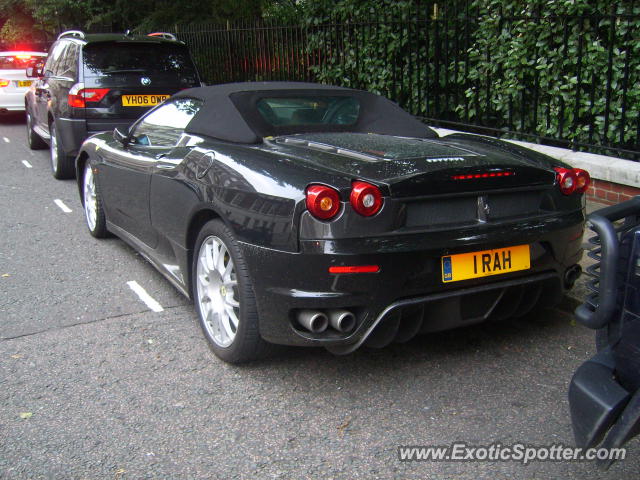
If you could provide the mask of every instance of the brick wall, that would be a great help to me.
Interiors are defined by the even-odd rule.
[[[614,204],[629,200],[634,196],[640,195],[640,188],[632,187],[601,180],[592,179],[591,184],[587,192],[587,198],[598,202],[611,205]]]

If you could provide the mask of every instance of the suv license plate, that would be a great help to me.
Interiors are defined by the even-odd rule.
[[[31,86],[32,82],[33,81],[25,81],[21,80],[17,82],[18,87],[27,87]]]
[[[442,267],[442,280],[446,283],[507,273],[517,271],[530,269],[530,249],[529,245],[520,245],[511,247],[460,254],[442,257],[441,261]]]
[[[157,105],[165,100],[171,96],[169,95],[122,95],[122,105],[125,106],[144,107]]]

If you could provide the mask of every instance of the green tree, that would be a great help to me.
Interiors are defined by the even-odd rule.
[[[128,29],[134,31],[145,32],[172,27],[178,24],[200,23],[204,22],[215,23],[233,22],[242,19],[256,19],[261,18],[264,7],[278,2],[274,0],[218,0],[212,1],[192,0],[135,0],[0,0],[0,28],[7,27],[4,31],[0,30],[0,41],[10,43],[20,39],[30,38],[36,33],[43,33],[51,38],[64,29],[80,29],[88,31],[123,31]]]
[[[640,58],[637,54],[640,44],[640,8],[630,1],[613,3],[608,0],[568,0],[552,2],[536,0],[525,3],[515,0],[475,0],[473,6],[478,13],[478,24],[473,33],[473,42],[466,64],[458,63],[457,68],[468,68],[468,75],[457,84],[465,91],[466,102],[459,103],[457,110],[465,120],[507,130],[516,130],[585,143],[619,143],[632,148],[637,134],[636,128],[629,128],[630,122],[637,122],[640,114]]]

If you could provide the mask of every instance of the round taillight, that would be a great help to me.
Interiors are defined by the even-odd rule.
[[[338,192],[333,188],[323,185],[312,185],[307,188],[306,195],[306,205],[309,212],[315,217],[322,220],[327,220],[333,218],[338,212],[340,208],[340,200]]]
[[[590,176],[588,172],[582,169],[574,169],[576,176],[576,186],[575,191],[578,193],[584,193],[588,188],[590,184]]]
[[[578,179],[575,170],[559,167],[555,168],[557,176],[557,182],[561,192],[565,195],[571,195],[576,189],[578,183]]]
[[[364,216],[371,216],[376,214],[382,207],[383,201],[381,193],[378,187],[362,181],[353,182],[350,198],[350,203],[356,212]]]

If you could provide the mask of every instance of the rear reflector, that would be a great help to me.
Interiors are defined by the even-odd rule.
[[[479,179],[486,178],[505,177],[514,176],[516,172],[508,171],[502,172],[488,172],[472,174],[468,174],[454,175],[451,178],[454,180],[462,180]]]
[[[380,267],[377,265],[364,265],[360,266],[333,266],[329,267],[329,273],[335,274],[364,273],[376,273],[380,271]]]

